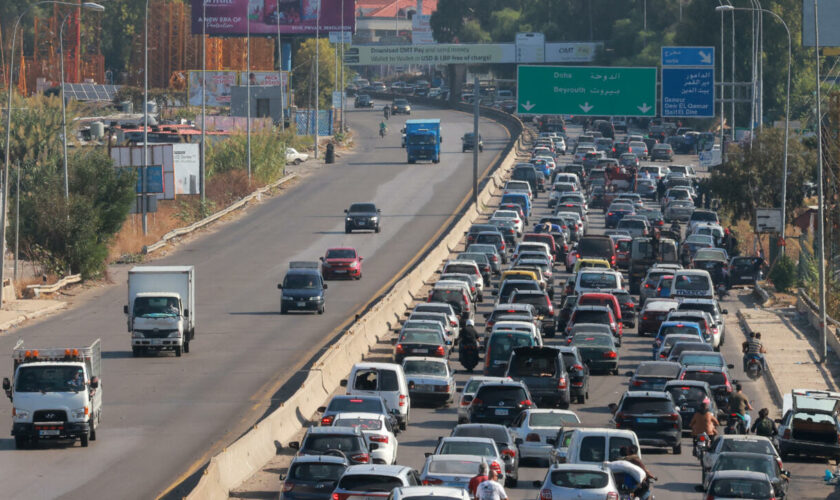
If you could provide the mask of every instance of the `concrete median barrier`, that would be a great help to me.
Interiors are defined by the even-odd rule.
[[[470,203],[460,212],[460,216],[426,253],[423,259],[405,273],[390,289],[344,332],[342,336],[314,363],[301,387],[278,408],[225,450],[212,458],[197,485],[186,498],[198,500],[226,499],[230,491],[256,472],[276,454],[276,441],[284,445],[299,432],[304,420],[312,417],[329,396],[340,387],[340,381],[347,377],[353,365],[363,359],[378,342],[387,337],[391,329],[398,327],[406,308],[419,294],[441,264],[464,238],[464,233],[481,214],[481,209],[499,189],[500,183],[516,159],[517,145],[521,146],[519,139],[524,127],[517,117],[491,108],[482,108],[482,115],[503,124],[508,130],[511,138],[491,169],[492,174],[481,180],[477,207]],[[445,103],[425,98],[438,108]],[[462,111],[472,112],[472,106],[463,106]]]

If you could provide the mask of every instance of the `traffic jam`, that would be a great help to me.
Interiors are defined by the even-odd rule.
[[[767,499],[796,498],[788,491],[791,476],[783,460],[792,455],[832,458],[840,454],[833,409],[839,395],[812,391],[792,394],[783,419],[771,420],[766,409],[754,408],[736,376],[736,369],[754,381],[762,376],[764,350],[759,339],[745,337],[724,302],[732,288],[759,280],[765,267],[761,258],[742,256],[715,211],[705,208],[696,188],[699,174],[693,166],[657,164],[642,135],[605,137],[597,128],[567,136],[565,124],[555,124],[552,132],[535,132],[530,158],[520,157],[494,206],[464,234],[464,244],[442,266],[395,331],[390,344],[354,366],[337,393],[319,411],[318,418],[299,441],[287,443],[295,457],[281,476],[283,500],[429,499],[490,500],[513,498],[617,500],[639,498]],[[361,278],[361,260],[351,248],[330,249],[323,260],[324,279],[339,262],[347,278]],[[678,473],[690,478],[689,492],[678,493],[657,476],[672,477]],[[722,348],[728,341],[742,358],[725,359]]]

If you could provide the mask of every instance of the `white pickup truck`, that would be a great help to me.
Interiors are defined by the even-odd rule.
[[[79,439],[82,447],[87,447],[89,440],[96,440],[96,430],[100,423],[102,407],[101,362],[101,344],[98,338],[90,347],[34,349],[24,348],[23,340],[19,340],[13,351],[14,376],[11,381],[7,378],[3,378],[3,389],[13,404],[12,416],[13,422],[12,434],[18,450],[48,439]]]

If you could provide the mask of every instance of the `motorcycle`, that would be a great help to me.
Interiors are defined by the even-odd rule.
[[[478,351],[478,347],[476,344],[468,343],[461,343],[459,347],[459,360],[462,365],[468,372],[472,372],[479,360]]]
[[[385,128],[380,128],[380,132],[379,133],[381,138],[384,138],[386,134],[387,129]]]
[[[710,446],[710,438],[705,432],[699,435],[694,437],[693,442],[693,456],[702,461],[703,454],[709,450]]]
[[[717,285],[716,289],[716,293],[719,301],[722,301],[728,295],[728,291],[726,286],[725,283],[721,283]]]
[[[728,435],[735,434],[747,434],[746,424],[743,416],[737,413],[729,413],[726,426],[723,432]]]
[[[762,363],[760,358],[756,356],[751,356],[747,358],[746,369],[746,373],[748,377],[752,380],[756,380],[762,376],[763,368]]]

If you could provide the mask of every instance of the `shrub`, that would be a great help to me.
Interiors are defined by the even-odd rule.
[[[796,264],[791,258],[786,255],[782,255],[776,262],[770,272],[769,277],[778,292],[787,292],[796,283],[797,277],[797,268]]]

